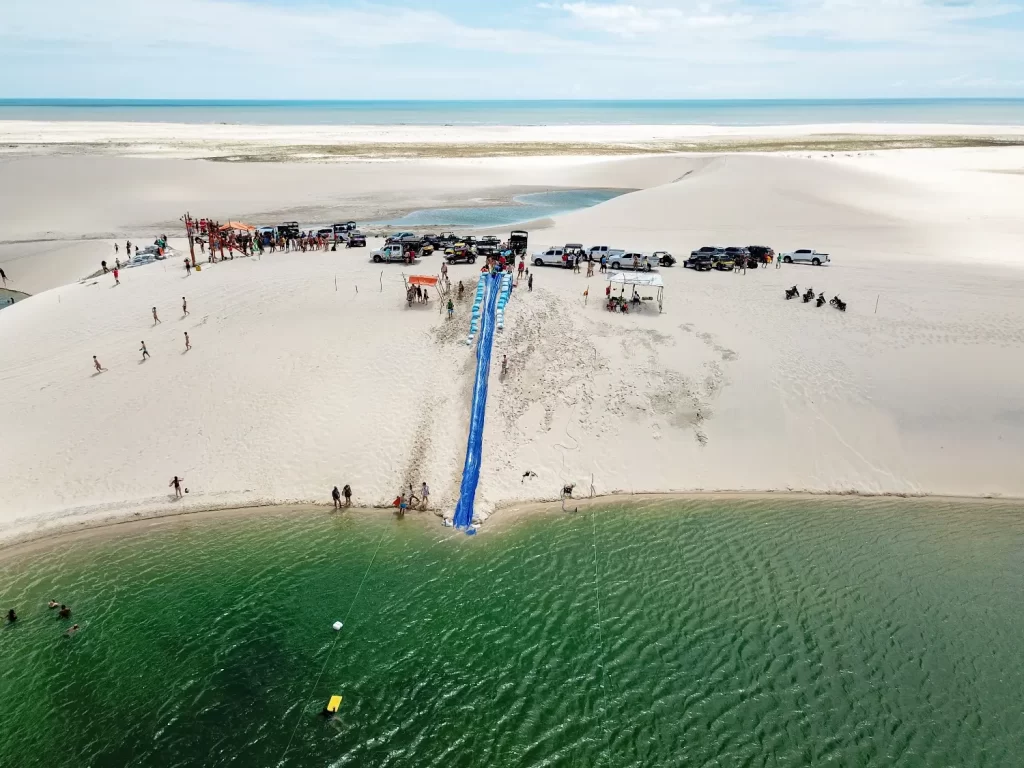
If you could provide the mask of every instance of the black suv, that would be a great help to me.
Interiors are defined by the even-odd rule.
[[[683,263],[683,268],[692,268],[698,271],[711,271],[714,266],[714,260],[711,253],[694,252]]]

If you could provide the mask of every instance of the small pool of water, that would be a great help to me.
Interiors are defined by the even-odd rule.
[[[523,194],[515,196],[510,204],[425,209],[413,211],[400,218],[373,222],[369,226],[416,227],[430,226],[471,227],[493,227],[513,224],[587,208],[607,201],[626,193],[626,190],[600,189],[575,189]]]

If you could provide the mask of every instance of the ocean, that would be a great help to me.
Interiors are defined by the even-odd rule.
[[[1019,766],[1024,730],[1024,671],[1019,656],[1024,627],[1024,506],[1004,503],[838,498],[736,499],[645,502],[518,517],[471,537],[440,527],[432,515],[397,521],[388,512],[258,511],[122,527],[97,537],[72,537],[0,559],[0,606],[18,610],[19,622],[0,630],[0,766],[183,766],[740,766]],[[81,630],[74,638],[46,604],[50,597],[70,605]],[[337,718],[326,721],[317,715],[333,694],[344,697]]]
[[[231,101],[58,99],[0,99],[0,120],[157,122],[293,125],[518,125],[684,124],[734,126],[848,123],[856,122],[1024,125],[1024,99],[695,100],[673,101]]]

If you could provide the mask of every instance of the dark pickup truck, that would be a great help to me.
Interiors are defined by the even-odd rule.
[[[694,252],[683,263],[683,268],[691,268],[700,271],[711,271],[714,266],[714,261],[711,253],[706,253]]]

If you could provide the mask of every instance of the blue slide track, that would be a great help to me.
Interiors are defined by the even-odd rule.
[[[454,525],[459,528],[466,528],[472,523],[474,502],[480,475],[482,455],[482,444],[488,388],[488,384],[498,299],[501,293],[502,276],[483,275],[480,280],[486,280],[485,294],[480,320],[480,331],[476,350],[477,363],[471,410],[471,417],[466,455],[459,497],[454,516]]]

